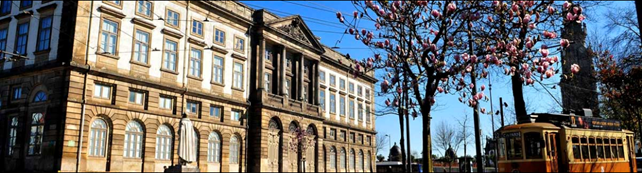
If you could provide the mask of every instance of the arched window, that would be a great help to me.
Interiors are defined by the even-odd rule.
[[[349,162],[350,170],[351,168],[354,172],[356,170],[355,167],[356,169],[355,159],[356,161],[355,157],[355,153],[353,149],[350,150]]]
[[[346,169],[346,152],[344,148],[342,148],[339,155],[340,158],[339,161],[340,168],[344,170]]]
[[[208,162],[219,163],[220,163],[221,143],[220,136],[215,132],[211,132],[208,138]]]
[[[130,121],[127,125],[126,127],[124,145],[124,157],[133,158],[141,158],[142,153],[143,137],[144,132],[142,127],[141,124],[135,121]]]
[[[107,136],[108,127],[106,122],[102,119],[96,119],[91,125],[90,135],[89,140],[89,156],[95,156],[104,157],[106,152],[105,153],[106,148]]]
[[[359,149],[357,164],[357,168],[361,170],[365,170],[364,167],[363,163],[364,159],[364,156],[362,151],[360,150]]]
[[[365,168],[364,172],[370,172],[371,170],[370,165],[371,159],[371,155],[369,151],[368,150],[368,155],[364,158],[366,159],[364,163],[364,170]]]
[[[30,140],[28,148],[28,154],[31,155],[37,155],[41,154],[41,150],[43,134],[45,121],[44,117],[42,113],[33,113],[32,116],[31,126],[30,133]]]
[[[278,172],[279,161],[280,149],[280,129],[281,129],[279,124],[276,119],[271,119],[269,123],[268,124],[268,130],[269,128],[268,135],[268,159],[271,171],[274,172]]]
[[[157,131],[156,144],[156,154],[155,158],[161,160],[169,160],[171,156],[173,137],[172,133],[169,127],[165,125],[161,125],[158,129]]]
[[[230,164],[239,164],[239,159],[240,153],[239,148],[240,150],[240,144],[237,136],[232,136],[231,140],[230,141],[230,157],[229,155]]]
[[[335,147],[331,147],[330,150],[329,154],[330,160],[330,168],[332,168],[337,169],[336,156],[336,151]]]
[[[44,91],[40,91],[38,92],[37,92],[34,98],[34,101],[32,102],[42,102],[47,100],[47,95]]]

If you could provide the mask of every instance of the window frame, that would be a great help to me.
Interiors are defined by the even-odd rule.
[[[187,100],[185,104],[186,109],[185,113],[190,114],[194,114],[198,115],[201,112],[200,107],[201,107],[199,102],[191,100]],[[192,108],[197,109],[193,111],[192,112]]]
[[[153,11],[154,7],[153,1],[141,0],[137,1],[136,0],[135,13],[138,16],[152,20],[153,19],[154,9]],[[139,11],[140,8],[141,2],[145,3],[149,3],[149,8],[145,7],[149,13],[148,15],[144,14],[144,13]]]
[[[178,48],[180,45],[179,41],[172,39],[168,38],[164,38],[163,47],[163,51],[161,65],[161,70],[164,71],[176,74],[178,74],[178,70],[177,72],[179,60]],[[174,54],[173,70],[166,67],[166,64],[171,65],[172,64],[167,64],[169,59],[168,55]],[[168,42],[176,44],[175,45],[174,50],[168,50],[167,44],[169,46]]]
[[[207,163],[221,163],[222,157],[222,140],[221,135],[216,132],[210,132],[210,134],[208,137]],[[215,137],[215,139],[212,138]]]
[[[233,109],[232,111],[231,109],[231,114],[230,119],[233,121],[241,121],[243,115],[241,114],[243,114],[241,110]]]
[[[23,90],[21,86],[14,86],[12,89],[12,94],[11,98],[13,98],[10,100],[17,100],[22,99]]]
[[[212,56],[212,83],[217,84],[224,86],[225,68],[225,60],[224,56],[220,56],[216,54]],[[216,64],[216,60],[219,59],[221,63],[220,65]],[[220,81],[216,81],[216,77],[217,77],[221,80]],[[217,75],[216,76],[216,72],[218,72],[221,74]]]
[[[8,119],[8,130],[9,134],[6,136],[8,136],[7,145],[7,154],[8,156],[12,156],[16,150],[16,145],[18,137],[18,130],[20,122],[19,118],[16,116],[10,116]]]
[[[325,92],[327,92],[323,89],[320,89],[319,92],[318,100],[319,106],[321,109],[321,111],[325,112],[326,110],[325,100],[326,96],[325,98]]]
[[[22,10],[27,9],[33,7],[33,2],[34,4],[33,0],[29,1],[20,0],[19,3],[20,1],[19,5],[19,9]],[[27,5],[25,5],[24,2],[31,2]]]
[[[204,26],[205,26],[203,22],[196,19],[192,19],[190,31],[190,33],[200,38],[203,38],[204,34]],[[200,29],[199,27],[198,25],[200,25]]]
[[[30,138],[29,139],[29,143],[27,143],[27,155],[31,156],[40,155],[42,154],[42,149],[44,134],[45,118],[45,114],[41,112],[33,112],[35,113],[31,113],[31,118],[30,116],[31,123],[29,123],[30,128],[29,130],[29,134]],[[37,122],[34,118],[38,115],[39,115],[39,119]],[[34,134],[34,125],[36,127],[36,131]]]
[[[230,148],[229,157],[229,164],[240,164],[241,147],[241,143],[238,136],[236,135],[232,135],[232,136],[230,139],[229,150]]]
[[[132,55],[131,62],[143,65],[149,65],[151,50],[151,43],[152,33],[147,30],[140,29],[136,27],[135,27],[133,36],[132,41],[132,49],[135,51],[132,51]],[[139,43],[142,47],[143,45],[146,47],[145,56],[143,57],[145,61],[140,60],[142,51],[138,47]],[[145,42],[138,40],[138,37],[137,37],[139,33],[146,34],[147,34],[147,38],[146,42]],[[138,48],[138,51],[135,50]]]
[[[267,93],[271,93],[272,91],[272,82],[271,84],[272,78],[272,74],[269,72],[264,72],[264,85],[263,87]]]
[[[345,116],[347,115],[346,110],[346,98],[344,96],[340,95],[339,96],[339,112],[340,116],[346,117]]]
[[[214,32],[213,41],[215,44],[225,47],[226,37],[226,32],[223,30],[219,28],[215,28]],[[217,39],[218,37],[219,39],[219,35],[220,37],[222,32],[223,39],[222,37],[221,40]]]
[[[210,105],[209,113],[209,117],[212,118],[221,118],[223,116],[223,112],[224,110],[222,106],[216,105]],[[216,110],[214,109],[218,109],[218,114],[216,114],[212,111]]]
[[[109,1],[103,0],[102,2],[106,4],[110,5],[119,9],[122,9],[123,3],[123,1],[116,1],[119,3],[112,2],[114,1]]]
[[[204,59],[203,50],[192,46],[190,50],[189,56],[188,67],[188,77],[192,77],[194,78],[201,79],[203,75],[203,61]],[[193,74],[196,72],[193,70],[196,70],[194,64],[196,62],[198,62],[198,74]],[[200,56],[199,57],[195,57],[193,56],[195,52],[195,51],[199,53]]]
[[[245,39],[240,36],[235,36],[234,44],[233,49],[237,52],[245,54],[244,53],[245,49],[247,42],[246,44]],[[236,47],[240,45],[242,47]]]
[[[6,48],[9,35],[8,36],[9,31],[8,27],[3,27],[5,28],[0,28],[0,31],[3,31],[4,33],[4,35],[0,35],[0,50],[5,51],[6,51]],[[0,61],[0,68],[2,68],[4,63],[4,61]],[[4,57],[4,53],[0,53],[0,58],[2,58]],[[3,1],[1,2],[5,2],[7,1]],[[8,1],[11,2],[13,1]]]
[[[164,22],[166,26],[176,29],[180,28],[180,23],[181,14],[175,10],[167,8],[166,8],[165,12],[165,16],[164,21],[166,22]],[[175,22],[176,20],[176,24],[175,26],[172,22],[175,20],[170,20],[170,12],[171,12],[177,15],[173,16],[171,16],[172,19],[176,16]]]
[[[13,1],[4,1],[0,2],[0,16],[8,15],[11,14],[11,13],[13,9]],[[8,5],[8,12],[2,12],[2,8],[3,10],[6,6],[4,5]],[[4,4],[6,2],[9,4]]]
[[[134,89],[130,89],[129,92],[128,103],[144,106],[146,104],[147,100],[147,93],[144,91]],[[138,103],[138,97],[140,97],[140,103]]]
[[[172,156],[173,154],[174,135],[172,130],[169,126],[165,124],[161,124],[157,130],[156,131],[156,138],[155,153],[155,157],[153,157],[157,160],[169,160],[173,158]],[[167,133],[162,133],[160,132],[164,132],[167,131]]]
[[[123,157],[126,158],[130,158],[141,159],[143,154],[143,146],[145,143],[145,129],[141,123],[137,121],[133,120],[126,124],[123,151]],[[131,131],[130,129],[130,125],[135,125],[138,130],[140,131]],[[129,139],[129,137],[133,137],[134,141],[130,141],[133,139]]]
[[[16,54],[23,55],[28,55],[29,40],[30,20],[25,20],[23,21],[19,21],[17,25],[16,26],[15,41],[14,48],[14,52],[19,52]],[[21,37],[24,37],[24,53],[18,51],[19,47],[22,47],[19,43],[21,39]],[[26,33],[21,33],[20,30],[21,26],[26,26]]]
[[[232,79],[233,77],[233,83],[232,88],[235,89],[240,90],[244,90],[244,78],[245,64],[241,62],[237,61],[234,61],[233,66],[233,74]],[[240,65],[241,69],[241,72],[237,71],[237,65]],[[241,86],[236,86],[239,85]]]
[[[113,93],[113,85],[102,83],[94,83],[94,88],[93,95],[92,93],[93,98],[103,99],[107,100],[111,100]],[[109,89],[107,95],[109,97],[103,97],[105,87]],[[96,93],[97,87],[100,87],[100,94],[102,95],[97,96]]]
[[[165,110],[169,110],[173,111],[174,109],[174,98],[169,96],[161,95],[159,97],[159,109]],[[167,104],[163,101],[169,101],[169,106],[163,106]]]
[[[42,51],[46,51],[51,49],[51,45],[53,22],[53,15],[47,15],[49,16],[41,17],[40,16],[38,31],[37,41],[36,48],[36,52]],[[43,28],[43,24],[45,20],[42,19],[48,19],[49,21],[50,22],[48,27],[47,28]],[[49,37],[45,39],[41,38],[43,35],[43,31],[49,32],[48,33]],[[40,47],[44,45],[46,45],[46,47]]]
[[[109,146],[107,144],[110,139],[109,140],[110,131],[110,127],[108,123],[105,119],[99,118],[96,119],[91,122],[90,126],[90,130],[89,139],[88,152],[87,152],[89,157],[106,157]],[[105,128],[98,128],[94,127],[94,123],[99,122],[97,121],[102,121],[100,122],[104,123]],[[105,136],[104,137],[99,139],[101,140],[97,142],[95,140],[95,136],[93,135],[98,133],[102,133],[101,135]],[[95,146],[100,142],[100,146]],[[100,148],[95,148],[95,147],[99,147]],[[94,139],[94,141],[91,140]],[[95,153],[98,152],[100,153]]]
[[[104,53],[109,55],[112,56],[118,56],[119,52],[120,27],[121,25],[120,20],[112,20],[105,17],[102,17],[99,30],[99,36],[98,49],[100,53]],[[106,42],[103,37],[106,31],[103,28],[106,22],[111,22],[116,25],[116,29],[115,33],[112,33],[112,31],[107,31],[107,35],[109,36],[113,36],[117,37],[115,43],[112,43],[114,48],[114,52],[113,53],[105,51],[105,47],[103,46],[107,46],[107,44],[103,45],[104,42]]]
[[[346,90],[346,80],[343,78],[339,78],[339,86],[340,90]]]

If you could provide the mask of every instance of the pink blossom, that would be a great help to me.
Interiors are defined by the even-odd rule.
[[[559,57],[555,56],[551,58],[550,61],[551,63],[555,63],[558,62],[558,58]]]
[[[358,11],[355,10],[353,13],[355,19],[356,18],[358,17]]]
[[[447,13],[452,13],[456,8],[456,7],[455,3],[452,2],[448,4],[447,9]]]
[[[484,114],[486,113],[486,109],[485,108],[481,108],[481,113]]]
[[[578,73],[580,69],[579,65],[575,64],[572,64],[571,67],[571,72],[572,74],[576,74]]]
[[[355,39],[358,40],[360,39],[360,35],[359,34],[355,34]]]
[[[379,9],[378,13],[379,11],[379,15],[384,16],[385,16],[386,13],[385,13],[384,9]]]
[[[571,21],[575,19],[575,16],[569,12],[568,12],[566,16],[566,20]]]
[[[561,39],[560,42],[561,47],[566,48],[569,46],[569,40],[565,39]]]
[[[397,87],[397,92],[398,94],[402,94],[403,90],[401,87]]]
[[[341,18],[342,16],[341,12],[337,12],[336,15],[337,18]]]
[[[499,1],[496,0],[492,2],[493,7],[494,6],[498,6],[499,2]]]
[[[437,18],[441,17],[441,13],[437,10],[432,10],[431,13],[432,16],[436,18]]]
[[[549,69],[545,72],[546,78],[548,78],[552,77],[555,73],[553,70]]]
[[[526,48],[529,49],[530,49],[534,46],[532,42],[531,43],[530,41],[526,43]]]
[[[542,63],[542,67],[545,69],[547,69],[549,67],[550,63],[547,61],[546,61]]]
[[[578,23],[581,23],[586,17],[582,14],[580,14],[578,18]]]
[[[469,88],[471,89],[475,89],[474,88],[475,85],[471,83],[470,85],[469,83]]]
[[[549,50],[543,46],[545,48],[540,49],[540,53],[541,53],[543,57],[547,57],[549,53]]]
[[[380,29],[381,25],[379,23],[375,23],[375,26],[377,30]]]
[[[390,44],[389,38],[388,40],[387,38],[384,42],[385,47],[386,46],[389,46]]]
[[[509,69],[507,68],[505,68],[504,71],[505,74],[508,74],[509,73]]]
[[[554,14],[555,10],[556,11],[554,7],[551,5],[549,5],[547,9],[548,13],[550,14]]]
[[[529,14],[525,14],[524,18],[522,20],[523,23],[529,23],[530,19],[531,19],[531,15]]]
[[[529,25],[529,29],[531,29],[531,30],[536,28],[537,24],[536,26],[536,23],[530,23]]]
[[[367,31],[364,29],[362,29],[361,32],[362,35],[366,35]]]
[[[582,11],[580,7],[576,6],[574,7],[573,8],[573,13],[576,14],[580,13]]]
[[[350,34],[354,34],[355,30],[354,28],[350,28],[349,31]]]
[[[389,85],[389,83],[387,79],[383,79],[385,80],[381,83],[381,89],[384,93],[387,92]]]
[[[526,80],[526,84],[528,85],[529,84],[533,84],[534,82],[534,80],[530,78]]]
[[[563,7],[564,9],[568,9],[570,7],[571,3],[567,1],[565,3],[564,1]]]
[[[390,104],[391,104],[389,99],[385,101],[386,106],[390,106]]]
[[[444,91],[445,90],[441,87],[437,87],[437,89],[439,93],[443,93]]]
[[[543,73],[545,69],[543,66],[538,66],[537,70],[539,73]]]
[[[486,87],[484,86],[486,85],[482,85],[481,87],[481,91],[484,91]]]
[[[529,65],[525,63],[523,63],[521,67],[523,68],[521,69],[528,69],[529,67]]]

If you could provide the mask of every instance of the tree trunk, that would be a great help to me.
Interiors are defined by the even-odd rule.
[[[430,126],[431,118],[430,114],[431,108],[430,103],[424,103],[422,106],[421,110],[422,116],[422,140],[423,144],[422,149],[422,168],[424,173],[433,172],[432,157],[431,150],[432,152],[431,139],[431,131]]]
[[[410,131],[409,126],[410,128],[409,121],[410,121],[409,116],[410,111],[409,107],[410,105],[409,100],[409,96],[408,89],[405,88],[406,85],[407,87],[407,80],[408,79],[404,78],[404,97],[405,113],[404,111],[406,122],[406,132],[407,152],[407,162],[408,160],[407,170],[408,172],[412,172],[412,161],[413,163],[411,151],[410,136]]]
[[[515,75],[511,77],[512,90],[514,101],[514,106],[516,115],[516,119],[518,123],[522,121],[523,118],[526,118],[527,114],[526,109],[526,107],[523,94],[523,88],[521,79],[520,75],[516,73]],[[519,71],[519,67],[515,67],[518,68]]]
[[[401,136],[400,142],[402,162],[403,168],[403,172],[406,172],[406,158],[404,140],[404,124],[403,111],[401,107],[402,103],[401,99],[399,99],[398,104],[399,102],[398,112],[399,116],[400,132],[400,138]]]

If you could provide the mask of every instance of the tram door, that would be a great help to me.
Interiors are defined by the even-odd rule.
[[[552,172],[559,172],[558,157],[558,150],[557,137],[557,133],[547,133],[547,143],[548,155],[549,155],[551,159],[550,160],[551,169],[549,170]]]
[[[637,172],[636,163],[636,158],[634,146],[633,142],[634,140],[633,136],[627,136],[627,141],[629,149],[628,151],[630,168],[630,172]]]

